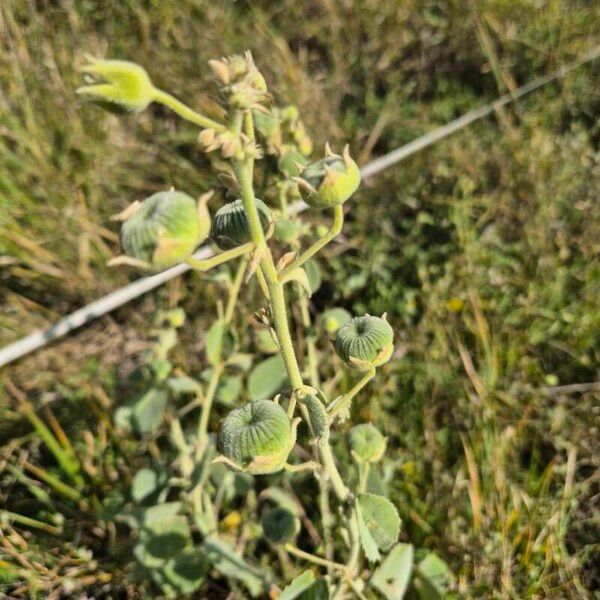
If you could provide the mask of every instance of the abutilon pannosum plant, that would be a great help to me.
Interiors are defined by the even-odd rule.
[[[171,441],[181,454],[172,467],[178,470],[177,485],[161,498],[172,498],[175,487],[181,501],[161,512],[161,522],[143,521],[135,556],[166,595],[173,598],[198,590],[209,577],[224,578],[245,596],[280,598],[336,598],[393,596],[391,579],[377,574],[377,562],[397,544],[401,523],[395,506],[368,482],[386,450],[386,437],[371,423],[348,424],[353,400],[393,355],[394,333],[385,316],[352,315],[342,308],[331,308],[316,316],[308,303],[314,287],[315,256],[339,234],[362,175],[347,146],[337,154],[327,143],[322,156],[313,160],[313,145],[295,106],[274,107],[265,79],[249,53],[210,61],[223,111],[220,119],[207,117],[154,85],[144,68],[127,61],[89,58],[82,69],[88,81],[76,92],[85,100],[131,113],[147,110],[154,103],[163,105],[198,129],[198,147],[209,158],[218,186],[208,190],[164,190],[131,204],[115,217],[121,221],[120,240],[122,253],[110,262],[152,272],[186,261],[200,276],[224,264],[231,272],[226,303],[207,335],[212,370],[201,392],[197,426],[171,420]],[[253,397],[216,414],[213,403],[230,368],[239,357],[240,336],[236,330],[236,312],[253,314],[262,340],[285,368],[285,382],[273,397]],[[354,383],[345,391],[336,393],[336,380],[323,382],[319,355],[331,354],[330,371],[344,372]],[[240,539],[240,505],[235,505],[232,481],[244,481],[246,498],[241,504],[255,516]],[[178,528],[185,530],[184,543],[157,557],[156,540]],[[261,298],[259,307],[247,308],[240,294],[247,285]],[[299,198],[307,202],[310,219],[304,222],[291,208]],[[192,254],[205,241],[216,249],[211,257],[201,261]],[[305,332],[301,356],[292,334],[292,321]],[[226,201],[215,211],[208,206],[220,198]],[[346,444],[340,444],[340,428],[347,433]]]

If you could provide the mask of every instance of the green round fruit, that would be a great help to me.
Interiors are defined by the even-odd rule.
[[[337,332],[334,343],[337,354],[348,366],[364,371],[378,366],[388,361],[393,350],[393,330],[386,320],[374,316],[367,315],[359,317],[355,317],[346,322]]]
[[[360,170],[354,161],[347,154],[343,157],[332,155],[311,163],[301,172],[300,177],[307,185],[301,186],[306,192],[304,199],[309,206],[316,208],[327,208],[343,204],[358,188],[361,179]]]
[[[142,202],[134,213],[122,223],[120,235],[121,245],[125,254],[147,264],[156,269],[162,269],[182,261],[189,257],[195,249],[207,236],[210,226],[210,220],[200,215],[196,201],[185,193],[174,191],[167,191],[154,194]]]
[[[248,403],[230,412],[221,423],[218,439],[218,446],[221,453],[238,468],[252,474],[264,474],[276,472],[282,469],[295,442],[295,435],[290,421],[284,409],[271,400],[256,400]]]
[[[283,507],[276,507],[266,511],[262,516],[261,521],[261,526],[266,537],[272,542],[276,544],[282,544],[293,540],[297,535],[300,529],[300,523],[298,518],[289,510]]]
[[[369,423],[364,423],[352,427],[349,432],[349,444],[351,449],[358,460],[362,462],[373,463],[378,462],[382,457],[385,451],[386,445],[386,439],[376,427]]]
[[[242,199],[238,199],[225,205],[218,210],[214,216],[210,236],[216,245],[225,250],[239,246],[251,240],[251,235],[246,214],[244,205]],[[256,204],[263,231],[266,235],[273,219],[271,210],[263,201],[256,199]]]

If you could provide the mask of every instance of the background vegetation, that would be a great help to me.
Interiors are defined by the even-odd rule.
[[[313,301],[320,308],[336,305],[377,314],[387,310],[400,342],[397,355],[357,406],[358,416],[371,418],[390,437],[385,476],[404,523],[402,539],[436,552],[452,567],[457,597],[595,598],[599,588],[598,354],[600,349],[599,168],[600,65],[596,62],[365,183],[355,198],[343,240],[322,264],[326,280]],[[0,345],[4,345],[124,283],[136,275],[104,266],[118,245],[109,217],[133,200],[172,185],[195,195],[211,187],[205,159],[196,147],[196,132],[155,107],[136,118],[117,118],[79,104],[74,94],[84,53],[133,59],[146,67],[156,84],[210,112],[208,59],[250,48],[276,96],[297,103],[317,143],[348,141],[363,163],[591,49],[599,43],[600,6],[577,0],[404,1],[389,0],[274,2],[4,0],[0,7]],[[0,372],[0,507],[23,518],[2,519],[0,543],[0,585],[18,597],[64,593],[144,595],[132,569],[128,534],[88,507],[129,491],[132,474],[152,456],[166,466],[170,457],[151,437],[140,440],[114,427],[113,415],[123,400],[122,384],[142,361],[150,343],[146,327],[158,308],[183,306],[189,316],[171,360],[195,376],[203,370],[203,333],[219,287],[187,276]],[[73,496],[60,487],[69,477],[33,428],[33,411],[84,466],[85,497]],[[206,584],[198,597],[226,597],[228,587],[223,580]],[[46,531],[29,525],[27,517],[47,524]]]

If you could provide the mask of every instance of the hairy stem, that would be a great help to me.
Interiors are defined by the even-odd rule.
[[[196,460],[200,460],[206,447],[208,431],[208,424],[213,403],[220,380],[222,374],[225,368],[225,362],[218,355],[216,363],[213,368],[205,396],[204,395],[198,428],[196,455]],[[249,259],[246,255],[240,262],[236,274],[229,290],[229,294],[226,308],[223,316],[223,320],[226,325],[230,324],[233,317],[234,310],[239,294],[244,275]]]
[[[172,110],[182,118],[203,128],[209,128],[213,129],[218,133],[223,133],[227,128],[222,124],[215,121],[198,113],[170,94],[159,89],[154,89],[154,101],[164,105]]]
[[[327,408],[327,412],[331,418],[348,408],[352,400],[356,395],[375,375],[377,369],[373,368],[364,374],[362,378],[354,385],[352,389],[332,402]]]
[[[327,567],[332,569],[336,569],[345,571],[347,567],[343,564],[334,562],[303,551],[290,543],[285,543],[285,550],[289,553],[297,557],[318,565]]]
[[[200,260],[190,256],[186,261],[187,264],[195,270],[201,272],[205,272],[228,261],[239,257],[252,251],[254,247],[254,242],[249,242],[235,248],[222,252],[210,258],[204,260]]]
[[[281,276],[283,277],[296,268],[301,266],[323,248],[341,232],[343,226],[344,218],[343,208],[341,204],[334,207],[334,221],[332,226],[323,237],[318,240],[293,261],[282,271]]]

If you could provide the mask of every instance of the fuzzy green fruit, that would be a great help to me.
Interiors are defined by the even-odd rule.
[[[385,319],[368,315],[352,318],[338,329],[334,343],[337,354],[348,366],[364,371],[381,365],[388,361],[393,351],[393,330]]]
[[[276,544],[280,544],[292,541],[297,535],[300,529],[300,523],[298,518],[289,510],[283,507],[276,507],[266,511],[262,516],[261,521],[261,526],[266,537],[272,542]]]
[[[251,237],[249,226],[244,205],[242,199],[238,199],[234,201],[226,204],[218,210],[214,216],[210,236],[216,245],[223,250],[234,248],[250,241]],[[269,207],[262,201],[256,198],[256,204],[263,232],[267,234],[273,220],[273,216]]]
[[[354,457],[360,462],[371,463],[378,462],[382,457],[386,448],[386,439],[376,427],[369,423],[363,423],[355,426],[350,429],[349,436],[349,444]]]
[[[255,400],[231,411],[222,422],[218,436],[218,447],[223,456],[217,459],[233,469],[256,475],[276,472],[282,469],[295,442],[297,423],[292,423],[283,408],[272,400]]]
[[[126,255],[145,264],[150,268],[158,270],[171,266],[188,258],[199,244],[207,237],[210,227],[210,219],[204,205],[198,203],[191,197],[185,193],[172,190],[156,193],[137,205],[133,205],[134,211],[122,224],[120,235],[121,245]]]
[[[311,163],[304,168],[299,177],[295,178],[303,193],[304,199],[308,205],[314,208],[328,208],[343,204],[357,189],[361,180],[360,171],[355,161],[351,159],[346,145],[343,156],[333,154],[327,146],[327,157]]]

